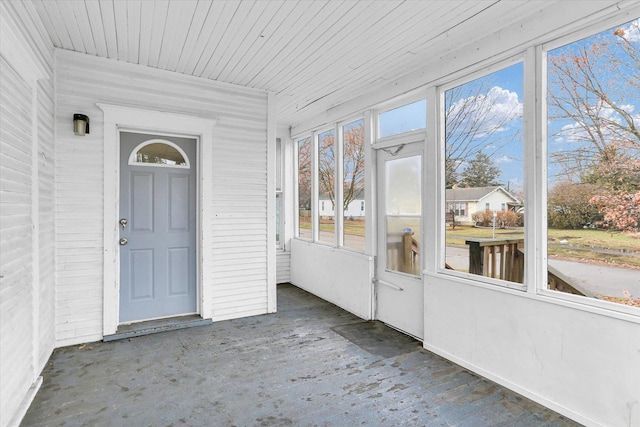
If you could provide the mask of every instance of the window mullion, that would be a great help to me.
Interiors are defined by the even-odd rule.
[[[320,225],[318,212],[319,206],[319,165],[318,152],[319,148],[318,137],[318,132],[313,132],[312,137],[312,175],[311,198],[311,217],[312,239],[315,243],[319,241],[319,225]]]
[[[334,182],[335,206],[334,210],[335,216],[335,241],[337,247],[342,247],[344,244],[344,232],[344,208],[343,204],[344,200],[343,188],[344,176],[344,160],[343,127],[336,123],[335,135],[336,133],[335,145],[334,149],[336,154],[335,157],[335,184]]]

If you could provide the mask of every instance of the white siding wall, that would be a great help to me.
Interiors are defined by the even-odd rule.
[[[276,256],[276,283],[286,283],[290,281],[290,257],[291,253],[283,251],[277,251]]]
[[[213,170],[213,218],[203,219],[212,222],[212,235],[203,237],[212,241],[213,259],[204,260],[204,266],[214,277],[213,283],[204,283],[211,298],[213,319],[218,320],[264,313],[267,307],[267,93],[130,64],[62,51],[56,51],[57,63],[56,81],[57,99],[56,196],[55,207],[57,222],[56,275],[57,285],[56,328],[58,345],[101,339],[103,308],[103,113],[95,103],[119,104],[219,119],[214,130],[213,163],[206,166]],[[83,137],[72,135],[72,117],[74,113],[88,114],[91,121],[91,133]]]
[[[0,330],[2,334],[0,377],[2,377],[2,406],[0,410],[2,414],[14,413],[21,400],[12,398],[12,394],[24,395],[33,381],[32,336],[32,268],[31,173],[31,88],[5,60],[0,56],[0,95],[1,134],[0,157],[0,194],[2,198],[2,207],[0,215],[0,239],[2,288],[0,288]]]
[[[53,115],[54,105],[52,71],[52,45],[42,35],[40,24],[29,19],[24,11],[31,6],[16,2],[1,2],[0,9],[1,24],[0,65],[0,254],[0,427],[19,422],[41,382],[39,374],[53,350],[54,336],[53,226],[52,206],[54,181],[53,172]]]

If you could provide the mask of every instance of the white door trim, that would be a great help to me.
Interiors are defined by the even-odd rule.
[[[103,336],[115,334],[119,323],[119,233],[118,226],[119,204],[119,180],[120,160],[119,133],[121,129],[142,131],[146,133],[169,133],[198,138],[198,183],[197,216],[198,228],[197,235],[198,303],[199,311],[202,317],[211,317],[212,305],[206,289],[202,284],[211,282],[210,272],[203,268],[203,259],[211,259],[211,240],[203,237],[211,235],[211,223],[202,219],[211,217],[212,195],[212,169],[203,165],[212,165],[213,155],[213,131],[218,118],[194,116],[132,107],[99,103],[96,105],[104,111],[104,144],[103,148],[104,198],[104,228],[103,277],[104,286],[103,301]]]

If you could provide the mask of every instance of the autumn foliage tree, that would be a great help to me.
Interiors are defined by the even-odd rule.
[[[556,184],[549,190],[547,207],[548,209],[548,226],[561,229],[580,229],[587,225],[599,223],[604,218],[597,207],[591,202],[592,198],[602,193],[601,188],[594,184],[584,183],[576,183],[568,181],[563,181]]]
[[[549,53],[549,119],[563,124],[553,135],[566,145],[561,149],[552,150],[549,156],[550,162],[557,169],[556,176],[572,181],[597,185],[602,191],[590,199],[591,203],[598,208],[604,219],[602,224],[610,228],[636,232],[640,225],[639,211],[640,173],[640,115],[635,111],[640,97],[640,20],[636,20],[613,30],[596,35],[579,43],[574,43]]]

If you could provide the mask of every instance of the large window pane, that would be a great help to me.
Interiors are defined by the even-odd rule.
[[[298,228],[297,232],[299,237],[310,239],[312,238],[311,229],[311,217],[312,165],[312,143],[311,138],[306,138],[298,141],[298,223]]]
[[[413,156],[390,160],[385,163],[385,195],[386,199],[385,208],[386,246],[387,250],[386,259],[386,269],[420,276],[421,265],[420,261],[421,211],[422,156]]]
[[[640,19],[628,23],[548,52],[548,199],[548,288],[633,306],[640,307],[640,284],[638,271],[640,261],[640,150]]]
[[[524,155],[522,114],[523,110],[523,64],[519,63],[446,91],[445,96],[445,211],[446,261],[445,268],[522,284],[524,278],[524,259],[522,251],[524,246],[524,192],[523,159]]]
[[[319,229],[318,238],[320,242],[329,243],[335,243],[335,171],[336,165],[334,148],[335,146],[335,129],[318,134],[318,188],[319,204],[318,209]]]
[[[343,242],[345,247],[365,251],[365,176],[364,171],[365,167],[364,148],[364,120],[361,119],[342,126],[343,138],[343,201],[344,217]]]
[[[426,98],[394,109],[388,110],[379,114],[379,130],[378,137],[382,138],[426,128]]]

